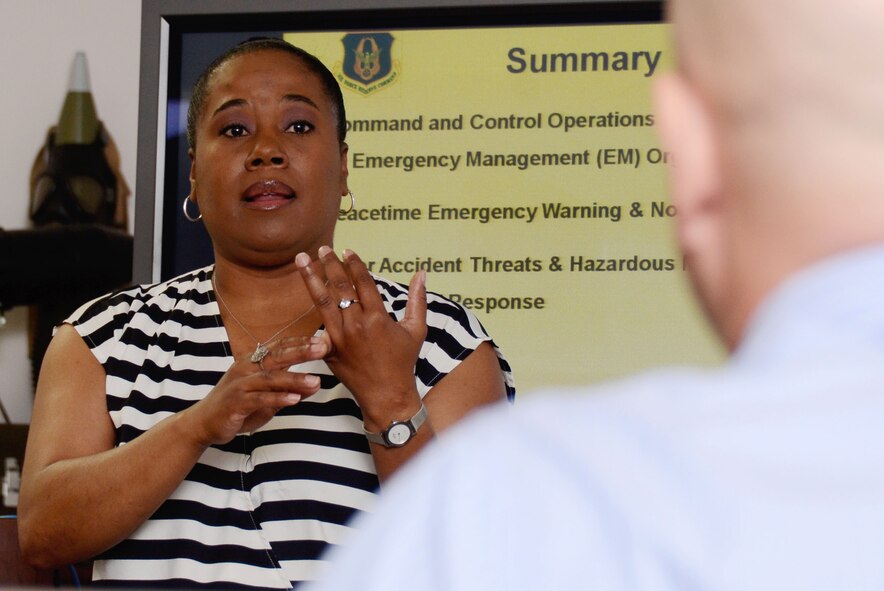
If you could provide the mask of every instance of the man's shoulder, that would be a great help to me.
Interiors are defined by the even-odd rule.
[[[481,430],[499,437],[523,440],[526,433],[552,441],[569,442],[582,446],[597,435],[607,440],[616,430],[634,434],[637,429],[655,429],[654,425],[667,430],[675,423],[684,422],[686,413],[701,412],[710,401],[709,393],[712,388],[722,395],[727,388],[719,370],[669,368],[646,373],[635,377],[595,385],[546,388],[527,393],[520,402],[512,407],[501,406],[480,411],[463,423],[462,430]]]
[[[498,492],[508,489],[519,492],[515,499],[541,501],[554,489],[561,495],[570,490],[574,499],[595,495],[617,497],[626,505],[633,499],[638,506],[644,503],[641,492],[649,487],[666,487],[685,470],[703,471],[708,458],[703,450],[703,443],[727,413],[720,411],[719,405],[728,406],[730,395],[716,371],[672,369],[593,387],[548,389],[526,394],[524,399],[512,406],[502,404],[476,412],[440,437],[439,443],[427,452],[426,469],[445,475],[446,485],[456,488],[472,481],[478,487],[487,486]]]
[[[658,515],[680,519],[680,531],[690,530],[697,521],[691,512],[691,496],[671,492],[676,485],[668,467],[679,462],[672,442],[667,437],[666,398],[677,392],[702,392],[703,372],[673,370],[596,387],[548,389],[527,394],[521,403],[494,405],[475,412],[450,430],[393,478],[381,499],[378,513],[366,519],[368,532],[349,553],[357,576],[382,580],[397,569],[410,568],[416,578],[432,575],[434,551],[446,555],[447,588],[533,588],[560,583],[565,589],[576,580],[612,581],[621,575],[616,551],[623,535],[654,525]],[[405,562],[374,556],[368,548],[384,532],[389,533],[393,515],[409,515],[409,519],[397,522],[395,538],[409,539]],[[649,502],[648,494],[661,497],[657,502]],[[675,405],[688,405],[687,397]],[[594,556],[592,565],[585,557]]]

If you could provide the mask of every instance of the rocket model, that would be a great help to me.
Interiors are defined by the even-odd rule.
[[[33,376],[35,383],[54,327],[85,301],[131,282],[133,238],[126,232],[127,221],[126,200],[128,189],[119,171],[119,155],[111,138],[98,118],[90,89],[86,58],[83,53],[77,53],[74,60],[68,90],[57,125],[49,129],[45,143],[38,154],[31,171],[30,216],[35,228],[0,232],[0,319],[4,310],[21,305],[29,305],[29,330]]]
[[[64,224],[95,224],[125,229],[126,223],[125,215],[120,215],[121,210],[125,213],[125,203],[117,203],[126,197],[118,195],[118,177],[108,160],[110,139],[97,116],[90,88],[86,55],[78,51],[73,62],[68,90],[57,126],[49,130],[46,142],[38,155],[32,172],[30,216],[35,225],[40,226],[56,222]]]

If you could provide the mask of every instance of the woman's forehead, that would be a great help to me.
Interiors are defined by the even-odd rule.
[[[279,93],[280,97],[290,94],[298,94],[310,97],[322,110],[322,103],[327,102],[319,76],[307,67],[300,58],[280,50],[260,50],[233,57],[220,66],[210,78],[207,90],[207,106],[234,98],[231,94],[242,93],[252,93],[266,91]]]

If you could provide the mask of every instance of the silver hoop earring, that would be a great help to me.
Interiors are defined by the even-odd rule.
[[[346,210],[339,210],[340,214],[345,214],[349,213],[355,209],[356,205],[355,196],[352,192],[348,190],[348,194],[350,199],[350,208]]]
[[[189,195],[188,195],[183,202],[183,208],[182,206],[184,216],[187,220],[191,222],[195,222],[199,221],[202,217],[201,213],[196,217],[191,216],[188,211],[188,203],[190,202]]]

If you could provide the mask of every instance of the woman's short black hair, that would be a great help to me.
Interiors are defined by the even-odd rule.
[[[209,83],[212,77],[219,68],[234,57],[262,50],[275,50],[284,51],[298,58],[309,70],[317,75],[325,93],[331,102],[337,121],[337,133],[339,142],[343,145],[346,135],[346,112],[340,87],[335,77],[321,61],[310,53],[279,38],[261,37],[250,39],[236,45],[215,59],[199,76],[194,86],[187,115],[187,136],[189,148],[194,151],[196,147],[196,129],[197,123],[205,107]]]

